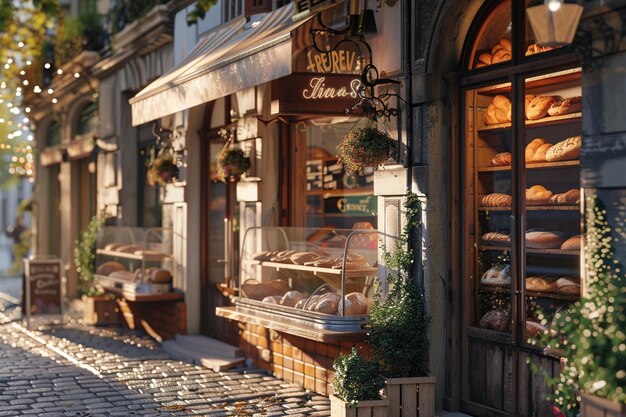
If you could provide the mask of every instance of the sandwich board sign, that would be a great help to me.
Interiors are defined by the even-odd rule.
[[[58,318],[62,320],[63,316],[62,277],[62,263],[60,259],[42,258],[24,259],[24,304],[23,313],[26,317],[28,327],[32,316],[48,316],[51,318]]]

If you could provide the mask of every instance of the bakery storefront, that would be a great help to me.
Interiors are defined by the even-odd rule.
[[[533,342],[546,328],[541,323],[542,312],[549,322],[556,312],[575,302],[580,297],[581,257],[581,215],[580,152],[582,139],[581,86],[582,72],[580,60],[565,49],[539,47],[524,9],[517,6],[517,2],[504,1],[483,6],[473,23],[465,42],[460,82],[461,146],[462,199],[460,248],[462,254],[461,283],[465,296],[465,312],[462,328],[462,410],[477,415],[550,415],[542,373],[532,373],[531,366],[536,363],[549,374],[557,374],[560,369],[558,358],[544,356],[541,346]]]
[[[200,199],[188,199],[187,205],[200,205],[200,273],[201,277],[200,332],[240,346],[248,358],[279,377],[323,394],[330,393],[332,362],[342,352],[363,343],[364,329],[378,271],[378,197],[374,195],[374,168],[366,168],[362,176],[346,172],[336,156],[338,143],[351,131],[368,123],[361,115],[347,115],[346,110],[359,102],[360,73],[372,61],[369,46],[362,40],[345,42],[326,53],[312,47],[310,29],[320,24],[315,15],[293,21],[293,3],[266,15],[257,26],[243,28],[243,22],[232,21],[198,44],[208,56],[221,56],[205,68],[206,82],[220,79],[222,83],[192,103],[188,94],[179,107],[202,109],[198,130],[198,140],[199,154]],[[226,153],[240,149],[251,161],[244,175],[232,175],[217,163]],[[134,122],[145,122],[144,114],[150,114],[150,100],[158,95],[158,88],[151,93],[141,92],[132,101]],[[323,22],[345,22],[346,4],[324,11]],[[168,82],[179,85],[170,90],[174,111],[185,87],[184,79],[173,77]],[[214,44],[227,35],[233,36],[220,48]],[[185,74],[184,63],[172,73]],[[393,119],[386,127],[394,138]],[[166,85],[168,73],[156,85]],[[190,159],[188,173],[194,169]]]

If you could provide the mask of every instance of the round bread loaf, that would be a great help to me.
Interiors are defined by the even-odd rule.
[[[571,277],[562,277],[557,280],[555,284],[556,288],[556,293],[564,295],[580,295],[580,279]]]
[[[347,316],[362,315],[367,314],[368,308],[367,298],[363,294],[359,292],[353,292],[348,294],[344,297],[345,307],[345,315]],[[343,303],[339,301],[338,313],[342,316],[343,308]]]
[[[549,204],[550,198],[552,197],[553,193],[544,187],[540,185],[535,185],[526,190],[526,205],[545,205]]]
[[[546,162],[546,152],[553,146],[549,142],[542,138],[535,138],[526,146],[525,151],[525,163],[537,163]]]
[[[330,299],[321,299],[317,304],[314,311],[316,312],[328,314],[337,314],[338,310],[338,301]]]
[[[510,285],[511,281],[510,270],[510,265],[499,265],[491,268],[484,273],[481,278],[481,284],[489,286],[506,286]]]
[[[550,116],[558,116],[573,113],[580,112],[582,109],[582,97],[576,96],[577,97],[572,97],[561,100],[552,104],[548,111]]]
[[[481,202],[484,207],[511,207],[511,196],[507,194],[495,193],[490,194],[486,195],[482,198]]]
[[[548,162],[552,162],[570,160],[575,160],[579,158],[581,149],[582,141],[582,136],[575,136],[566,139],[552,146],[546,153],[546,159]]]
[[[512,162],[512,156],[510,152],[502,152],[504,153],[499,153],[494,156],[488,165],[493,167],[496,166],[510,166]]]
[[[268,297],[264,297],[262,300],[263,303],[274,304],[280,304],[281,298],[282,297],[276,296],[266,296]]]
[[[510,321],[508,313],[503,310],[497,309],[495,310],[491,310],[484,314],[479,323],[480,327],[486,329],[492,330],[500,332],[508,332],[510,327]]]
[[[292,290],[284,294],[280,301],[280,304],[286,306],[291,307],[295,307],[295,306],[298,302],[304,298],[303,294],[298,291],[294,290]]]
[[[499,232],[488,232],[483,235],[482,238],[483,243],[490,245],[510,245],[510,238],[508,234]]]
[[[562,234],[558,232],[546,231],[528,231],[525,236],[526,247],[536,249],[559,249],[564,240],[565,240]]]
[[[578,235],[572,237],[568,239],[561,245],[560,249],[566,251],[580,251],[581,247],[581,237],[582,236]]]
[[[555,283],[556,279],[555,277],[527,277],[525,281],[525,287],[527,291],[548,292],[554,292],[556,289]]]
[[[265,297],[274,295],[277,296],[281,296],[285,293],[280,290],[269,285],[265,284],[253,279],[249,279],[244,282],[241,286],[241,292],[244,297],[251,299],[260,301],[264,299]]]
[[[319,295],[311,295],[307,300],[305,304],[304,309],[310,311],[314,311],[319,301],[320,297]]]
[[[172,281],[172,275],[170,271],[166,269],[157,269],[152,272],[151,276],[151,280],[153,283],[162,284],[168,283]]]
[[[530,103],[528,106],[526,115],[528,119],[533,120],[540,119],[548,115],[548,111],[550,106],[558,99],[552,96],[536,96]]]
[[[282,294],[286,293],[286,292],[291,290],[291,288],[287,282],[281,279],[276,279],[268,282],[266,284],[271,287],[274,288]]]
[[[98,275],[103,275],[107,276],[111,273],[115,271],[120,271],[125,270],[125,267],[121,263],[113,261],[109,261],[102,264],[97,268],[96,273]]]
[[[308,300],[308,298],[302,298],[302,299],[298,301],[294,307],[294,308],[299,309],[304,309],[305,306]]]
[[[546,330],[544,326],[537,322],[527,318],[525,326],[526,332],[526,336],[529,338],[534,338],[542,335]]]
[[[307,262],[315,261],[316,260],[320,258],[320,257],[321,256],[314,252],[300,252],[298,253],[292,254],[290,258],[293,264],[302,265],[303,265]]]

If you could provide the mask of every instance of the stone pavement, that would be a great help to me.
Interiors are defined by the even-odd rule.
[[[256,417],[301,416],[326,416],[330,415],[328,399],[267,375],[262,369],[242,368],[219,373],[200,367],[171,359],[156,342],[142,333],[116,328],[96,328],[82,325],[79,321],[73,320],[63,326],[40,325],[36,330],[26,330],[19,321],[19,308],[14,307],[10,296],[0,292],[0,416],[36,415],[45,416],[122,416],[137,415],[160,416],[187,416],[191,415]]]

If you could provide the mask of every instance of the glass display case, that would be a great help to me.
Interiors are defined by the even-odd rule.
[[[173,265],[172,246],[173,242],[171,229],[161,228],[145,228],[111,226],[100,229],[97,240],[95,284],[101,288],[120,290],[127,293],[148,294],[166,293],[172,291],[172,277]]]
[[[343,331],[362,331],[373,299],[375,281],[378,275],[378,250],[380,233],[372,229],[353,229],[267,227],[249,228],[243,238],[239,282],[239,296],[237,300],[237,310],[267,317],[300,326],[312,326],[319,329]]]

